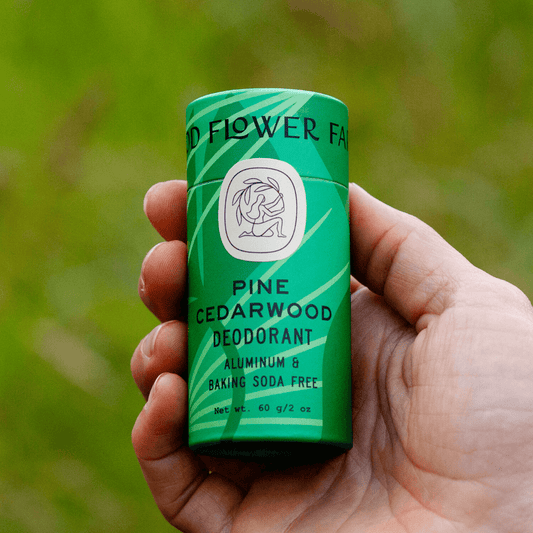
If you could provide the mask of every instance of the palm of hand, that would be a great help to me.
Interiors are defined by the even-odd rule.
[[[355,335],[360,335],[354,346],[355,375],[362,376],[355,385],[354,422],[355,445],[351,451],[327,463],[280,472],[263,473],[257,466],[235,471],[235,463],[218,460],[211,462],[211,469],[245,484],[247,494],[236,513],[232,531],[374,532],[528,531],[527,500],[521,502],[514,496],[528,480],[531,489],[532,471],[524,471],[524,462],[533,456],[533,430],[527,420],[532,410],[533,390],[517,389],[528,355],[524,350],[524,339],[515,317],[507,317],[496,309],[480,311],[479,321],[494,320],[499,327],[476,335],[474,325],[456,328],[466,310],[453,310],[433,319],[420,333],[402,320],[380,299],[362,289],[354,298],[364,300],[365,317],[354,310]],[[491,355],[502,342],[517,346],[516,363],[511,369],[513,375],[502,376],[497,368],[489,369]],[[508,397],[508,406],[504,413],[495,410],[494,398]],[[502,455],[516,467],[505,473],[500,472]],[[472,345],[482,348],[476,361],[472,360]],[[463,364],[478,371],[468,377],[462,370]],[[362,345],[373,347],[364,354],[359,351]]]
[[[138,349],[131,364],[138,384],[146,397],[152,386],[148,408],[141,413],[134,430],[134,444],[146,478],[165,517],[183,531],[280,532],[404,532],[417,533],[531,531],[533,491],[533,359],[530,354],[533,338],[531,305],[520,291],[479,271],[421,224],[361,196],[352,208],[361,230],[354,231],[354,275],[374,291],[361,286],[352,298],[352,329],[354,449],[328,462],[283,470],[265,470],[259,465],[204,458],[203,464],[184,447],[182,440],[185,386],[181,378],[162,379],[154,395],[152,384],[156,375],[165,370],[182,374],[180,363],[139,363]],[[168,306],[150,302],[144,301],[163,321],[175,317],[164,315]],[[170,411],[168,405],[182,405],[176,410]]]

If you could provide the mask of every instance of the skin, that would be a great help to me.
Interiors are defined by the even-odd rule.
[[[139,290],[143,302],[163,323],[146,337],[135,351],[131,362],[133,376],[146,401],[132,432],[133,445],[145,477],[162,514],[171,524],[187,533],[345,532],[386,533],[531,532],[533,519],[533,310],[527,297],[515,287],[476,268],[420,220],[385,205],[355,185],[350,187],[352,255],[353,450],[326,462],[278,470],[259,464],[198,457],[187,448],[186,317],[186,183],[175,181],[155,185],[146,195],[144,211],[165,242],[155,247],[143,261]]]

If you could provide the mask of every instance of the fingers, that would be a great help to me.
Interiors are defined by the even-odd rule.
[[[358,290],[364,286],[357,280],[352,276],[350,276],[350,293],[352,294]]]
[[[194,533],[198,532],[206,533],[225,530],[225,525],[229,526],[236,508],[243,500],[243,491],[227,479],[217,474],[209,474],[205,466],[186,445],[185,438],[185,428],[187,416],[186,395],[186,384],[179,376],[167,373],[160,376],[154,384],[148,402],[136,421],[132,435],[133,446],[147,482],[158,506],[165,517],[172,525],[186,532]]]
[[[147,216],[154,227],[163,238],[168,241],[175,240],[186,242],[186,213],[187,185],[186,181],[180,180],[175,180],[155,184],[145,195],[144,204],[144,209]]]
[[[470,279],[477,271],[468,261],[428,226],[411,215],[398,211],[375,199],[358,186],[350,184],[350,226],[352,245],[352,275],[374,292],[384,296],[386,301],[390,305],[411,324],[415,324],[425,314],[440,314],[451,305],[460,279]]]
[[[131,361],[131,369],[133,377],[144,398],[148,399],[153,383],[160,374],[168,372],[177,374],[185,379],[187,371],[187,324],[177,321],[169,321],[158,326],[143,339],[135,351]]]
[[[139,284],[139,293],[146,306],[162,321],[167,321],[186,317],[186,305],[184,298],[186,291],[186,267],[187,261],[186,244],[186,206],[187,186],[186,181],[176,181],[157,183],[146,193],[144,203],[144,210],[153,226],[168,242],[159,244],[150,251],[143,262]]]
[[[176,240],[174,241],[160,243],[150,250],[142,265],[139,283],[139,295],[146,306],[154,313],[157,318],[163,322],[176,319],[185,319],[187,313],[186,304],[187,268],[187,248],[184,242]]]

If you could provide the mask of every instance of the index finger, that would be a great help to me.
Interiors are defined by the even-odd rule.
[[[430,227],[412,215],[399,211],[379,201],[355,184],[350,184],[350,218],[352,275],[374,292],[384,296],[385,300],[409,323],[414,324],[425,314],[439,314],[452,305],[458,287],[462,279],[469,279],[479,271]]]
[[[173,180],[159,183],[152,186],[145,195],[144,204],[144,210],[147,216],[154,227],[163,238],[168,241],[174,240],[187,241],[186,226],[187,182],[183,180]]]

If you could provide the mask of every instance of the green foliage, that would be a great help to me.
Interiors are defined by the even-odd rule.
[[[208,92],[250,86],[291,87],[325,92],[342,99],[350,109],[351,178],[390,205],[409,211],[433,226],[476,265],[515,284],[533,296],[533,120],[532,3],[527,0],[475,0],[461,3],[448,0],[375,0],[327,2],[320,0],[267,0],[222,2],[218,0],[80,0],[8,0],[0,5],[0,244],[5,255],[0,267],[0,336],[4,350],[0,362],[0,532],[153,532],[171,530],[159,515],[145,485],[130,444],[130,430],[143,402],[129,375],[129,359],[137,343],[157,322],[138,300],[136,286],[142,257],[159,239],[142,213],[142,197],[152,183],[185,176],[184,114],[187,102]]]

